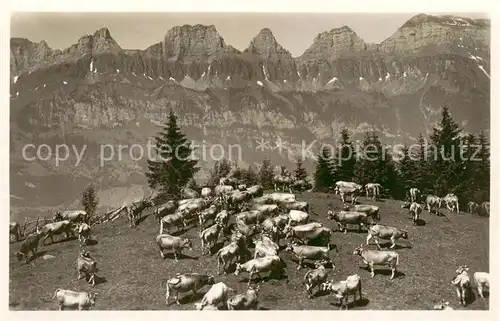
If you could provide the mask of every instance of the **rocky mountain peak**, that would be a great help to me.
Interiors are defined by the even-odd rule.
[[[333,29],[320,33],[314,38],[313,43],[304,53],[299,59],[301,61],[307,61],[319,59],[324,59],[329,60],[335,57],[335,54],[344,51],[361,51],[366,50],[366,44],[349,26],[342,26],[342,27]]]
[[[181,60],[185,58],[192,57],[209,56],[213,54],[218,50],[226,47],[225,41],[218,33],[214,25],[204,25],[198,24],[196,25],[189,25],[177,26],[170,29],[164,37],[163,48],[164,57],[169,60]]]
[[[277,41],[270,29],[264,28],[253,38],[245,52],[251,53],[259,56],[265,59],[292,59],[291,53],[280,45]]]

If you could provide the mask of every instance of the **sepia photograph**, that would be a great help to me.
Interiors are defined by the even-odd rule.
[[[8,107],[8,162],[9,192],[8,303],[9,311],[110,310],[321,310],[344,311],[394,310],[490,310],[490,142],[491,14],[487,12],[454,12],[451,6],[449,12],[140,12],[10,11],[10,58]]]

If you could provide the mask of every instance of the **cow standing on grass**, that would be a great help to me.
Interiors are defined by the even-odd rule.
[[[327,278],[330,271],[325,268],[324,264],[316,264],[316,269],[308,271],[304,276],[304,283],[306,287],[306,291],[309,298],[313,298],[312,288],[318,287],[321,292],[321,284],[327,281]],[[333,266],[333,270],[336,268]]]
[[[457,295],[460,305],[466,306],[468,294],[471,289],[471,282],[468,273],[469,268],[465,265],[459,267],[456,271],[457,274],[450,283],[454,285]]]
[[[336,194],[341,196],[341,199],[344,204],[345,202],[345,196],[350,196],[351,198],[351,204],[354,205],[357,203],[357,199],[360,194],[361,194],[363,188],[364,187],[356,183],[352,182],[349,182],[339,181],[335,183],[335,187],[334,190]]]
[[[381,248],[379,243],[378,238],[383,239],[391,239],[391,244],[390,249],[394,248],[396,245],[396,240],[400,238],[408,239],[408,234],[406,229],[402,230],[391,226],[376,224],[378,225],[373,225],[368,228],[368,234],[366,240],[366,245],[369,245],[370,238],[375,238],[375,242],[377,246],[381,251]]]
[[[418,202],[419,199],[421,194],[419,189],[417,188],[410,188],[409,192],[410,196],[410,202]]]
[[[175,261],[178,262],[178,255],[183,253],[181,252],[186,248],[192,251],[192,245],[190,240],[186,238],[182,238],[165,234],[161,234],[156,237],[156,242],[160,250],[161,257],[165,260],[164,250],[172,250],[174,257]]]
[[[249,286],[245,294],[238,294],[232,297],[227,300],[227,306],[228,310],[256,310],[259,302],[258,298],[258,294],[260,287],[259,285],[255,286],[256,287]]]
[[[333,211],[329,210],[327,213],[327,219],[329,220],[333,219],[337,222],[340,232],[347,233],[347,225],[349,224],[354,225],[358,225],[358,232],[361,232],[361,227],[368,225],[368,218],[367,214],[359,212],[349,211],[350,212],[342,211],[334,213]]]
[[[421,205],[415,202],[412,203],[408,202],[404,202],[401,206],[401,208],[407,208],[412,216],[412,221],[415,226],[420,218],[420,213],[421,213],[423,209]]]
[[[446,206],[449,211],[456,211],[458,214],[459,212],[459,203],[458,198],[455,194],[449,193],[443,199]]]
[[[63,310],[66,308],[76,308],[79,310],[90,310],[95,304],[95,300],[98,293],[79,292],[68,290],[61,289],[57,289],[53,295],[52,299],[56,298],[59,306],[59,310]]]
[[[75,237],[75,234],[73,230],[73,224],[68,220],[64,220],[56,222],[47,224],[41,228],[37,227],[37,234],[43,234],[42,243],[44,246],[46,239],[50,237],[51,241],[51,245],[54,241],[52,236],[63,234],[63,232],[66,236],[66,240],[70,238],[70,236]]]
[[[32,260],[35,256],[39,245],[40,238],[43,236],[37,233],[30,233],[24,240],[19,251],[20,252],[16,252],[17,259],[20,261],[24,256],[26,265],[28,263],[30,259],[28,256],[29,252],[33,253],[32,254],[31,258]]]
[[[195,273],[189,273],[181,274],[179,273],[166,281],[166,288],[167,288],[165,297],[166,301],[166,305],[168,305],[170,296],[175,295],[175,302],[180,306],[179,297],[179,293],[185,293],[191,291],[193,298],[199,290],[206,285],[212,285],[215,283],[214,276]]]
[[[95,285],[95,274],[98,270],[97,267],[97,263],[90,255],[89,251],[82,251],[77,259],[77,271],[78,273],[77,280],[80,280],[82,278],[82,274],[85,279],[87,279],[87,282],[93,286]]]
[[[352,255],[358,255],[362,258],[364,263],[369,267],[371,277],[374,277],[375,274],[374,269],[374,265],[388,265],[391,270],[391,281],[394,277],[399,263],[399,254],[394,251],[386,251],[363,249],[362,245],[355,248]]]
[[[356,302],[356,294],[359,293],[359,300],[362,300],[362,293],[361,278],[356,274],[349,276],[344,280],[335,283],[332,281],[328,281],[322,284],[320,288],[323,291],[327,291],[334,295],[340,302],[340,308],[341,310],[345,305],[346,311],[348,308],[349,295],[353,294],[354,298],[354,302]]]
[[[425,202],[425,205],[429,213],[432,213],[432,210],[435,210],[435,213],[438,214],[440,209],[442,205],[442,200],[440,197],[433,195],[427,195]]]

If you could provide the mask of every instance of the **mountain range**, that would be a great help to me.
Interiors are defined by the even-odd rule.
[[[216,144],[239,144],[242,149],[241,166],[255,165],[267,156],[276,164],[291,165],[304,143],[334,143],[343,127],[347,128],[355,139],[361,139],[366,131],[376,131],[385,143],[412,143],[419,133],[427,134],[439,119],[441,105],[447,104],[454,118],[466,132],[489,132],[490,112],[490,20],[419,14],[410,19],[385,40],[377,44],[367,43],[347,26],[319,33],[301,56],[295,57],[277,42],[271,30],[264,28],[253,38],[245,50],[240,51],[227,44],[214,25],[182,25],[168,30],[163,39],[144,50],[123,49],[113,38],[109,29],[103,28],[82,37],[73,45],[63,50],[53,49],[44,41],[38,43],[22,38],[10,38],[10,185],[12,206],[27,207],[33,206],[74,207],[82,189],[92,180],[101,191],[102,206],[110,206],[127,198],[129,186],[137,186],[143,192],[145,160],[135,161],[125,148],[121,160],[115,159],[100,167],[99,157],[103,144],[118,145],[146,144],[149,138],[157,133],[171,109],[179,116],[180,126],[190,140],[200,143],[210,152]],[[53,159],[29,161],[23,158],[22,149],[27,144],[55,146],[61,144],[86,146],[85,154],[78,167],[73,156],[57,165]],[[202,182],[213,160],[201,161],[200,183]],[[267,148],[260,148],[262,141],[268,142]]]

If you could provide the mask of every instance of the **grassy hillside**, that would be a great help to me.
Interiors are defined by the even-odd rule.
[[[222,281],[234,288],[240,293],[246,290],[247,274],[217,276],[217,265],[214,257],[201,256],[201,245],[195,227],[185,234],[193,240],[193,251],[185,251],[185,255],[177,264],[172,258],[162,259],[154,241],[159,229],[154,217],[148,217],[135,229],[129,228],[125,218],[93,227],[93,237],[98,243],[88,248],[98,263],[100,282],[94,289],[83,280],[77,281],[76,261],[78,245],[76,240],[66,241],[39,248],[40,255],[28,265],[18,261],[13,253],[20,247],[20,243],[11,244],[10,264],[9,307],[13,310],[55,310],[58,306],[49,300],[57,288],[99,292],[95,310],[137,310],[194,309],[194,303],[188,297],[179,308],[175,303],[165,306],[165,280],[177,273],[195,272],[215,275],[216,281]],[[388,200],[375,203],[381,207],[381,223],[400,227],[408,226],[410,242],[403,240],[398,243],[403,247],[396,249],[400,254],[399,276],[389,281],[390,271],[381,267],[377,268],[375,277],[371,278],[368,271],[362,268],[361,257],[351,255],[354,248],[366,240],[366,232],[334,233],[331,241],[338,246],[340,253],[330,252],[337,269],[329,277],[339,280],[356,273],[362,278],[364,300],[353,309],[371,309],[412,310],[429,309],[442,298],[450,302],[453,308],[459,308],[454,289],[450,283],[457,267],[466,263],[470,268],[470,273],[489,270],[489,223],[487,219],[462,213],[454,214],[442,210],[450,220],[423,212],[421,217],[427,222],[422,226],[412,226],[410,217],[405,210],[400,209],[400,202]],[[286,285],[285,280],[268,280],[261,284],[260,306],[265,309],[339,309],[333,304],[334,298],[324,295],[308,300],[302,281],[307,269],[296,270],[297,265],[289,252],[281,251],[280,255],[285,261],[290,282]],[[336,231],[336,225],[331,221],[326,220],[326,211],[330,208],[340,209],[341,203],[338,196],[316,193],[302,193],[297,198],[309,202],[312,210],[311,218],[321,222]],[[488,309],[488,303],[477,298],[464,309]],[[44,260],[43,254],[50,254],[56,258]],[[194,299],[199,301],[208,286]],[[374,203],[364,198],[360,198],[360,203]]]

